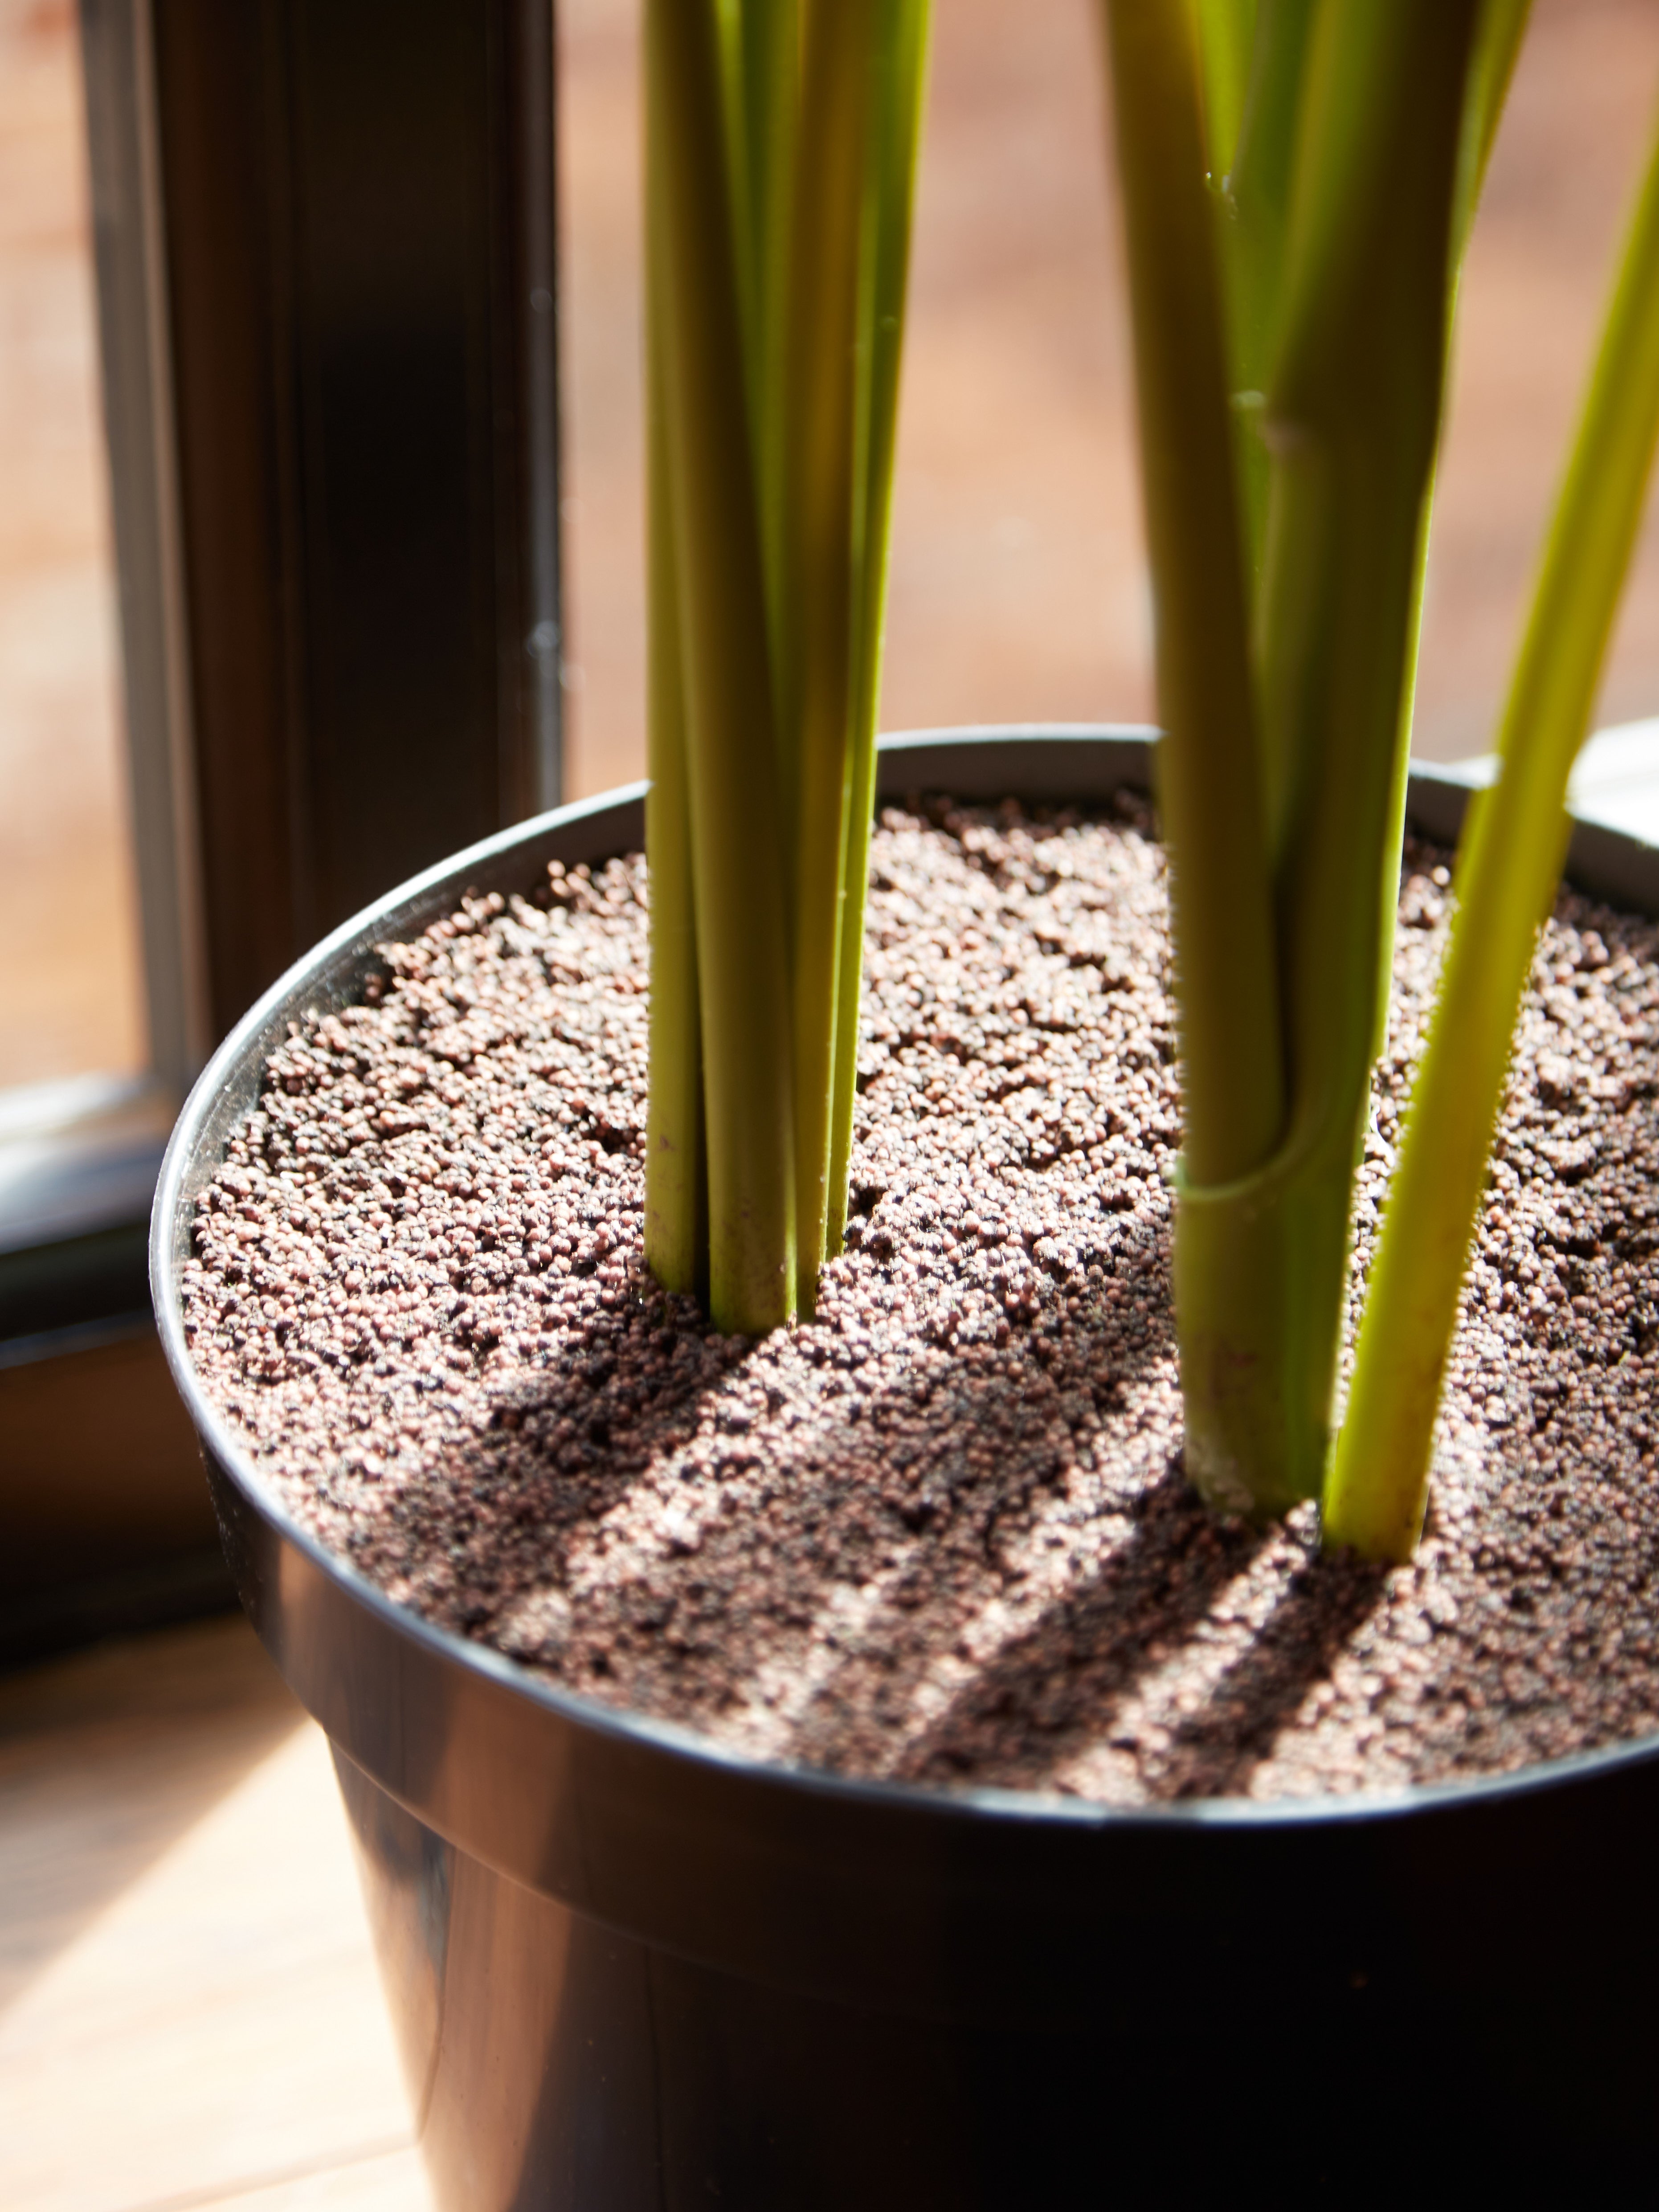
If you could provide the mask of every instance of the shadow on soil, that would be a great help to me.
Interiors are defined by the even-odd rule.
[[[1119,1248],[1111,1264],[1138,1285],[1128,1324],[1123,1299],[1079,1298],[1076,1278],[1050,1285],[1035,1316],[1002,1346],[910,1340],[871,1388],[859,1363],[820,1367],[810,1443],[780,1464],[778,1431],[731,1433],[722,1407],[757,1350],[713,1338],[689,1309],[636,1302],[597,1316],[567,1343],[560,1367],[505,1376],[491,1431],[468,1442],[469,1480],[484,1504],[503,1500],[514,1533],[493,1539],[505,1583],[544,1589],[564,1578],[573,1547],[666,1460],[684,1454],[682,1496],[698,1524],[695,1541],[654,1554],[569,1620],[552,1615],[507,1647],[548,1662],[569,1686],[647,1710],[672,1710],[677,1671],[694,1675],[700,1710],[743,1713],[742,1740],[774,1755],[921,1780],[1032,1782],[1110,1735],[1114,1717],[1146,1677],[1176,1656],[1262,1547],[1255,1531],[1214,1520],[1187,1486],[1164,1424],[1142,1421],[1147,1395],[1166,1384],[1173,1362],[1165,1237]],[[1258,1638],[1170,1734],[1158,1795],[1236,1790],[1376,1600],[1376,1579],[1316,1560],[1295,1572]],[[1024,1566],[1037,1522],[1096,1516],[1103,1538],[1094,1562],[1034,1612]],[[495,1608],[465,1625],[501,1634]],[[804,1649],[806,1662],[782,1689],[776,1681]]]

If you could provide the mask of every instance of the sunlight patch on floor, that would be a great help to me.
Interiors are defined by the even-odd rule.
[[[307,2206],[424,2212],[428,2200],[410,2144],[410,2112],[376,1978],[343,1812],[323,1734],[302,1721],[229,1792],[80,1931],[0,2016],[0,2201],[12,2212],[176,2212],[231,2203],[260,2212]]]

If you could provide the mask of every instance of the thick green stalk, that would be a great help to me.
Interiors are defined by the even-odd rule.
[[[844,1241],[856,1075],[865,907],[875,792],[875,749],[904,312],[930,19],[929,0],[885,0],[877,13],[871,61],[874,81],[864,185],[854,488],[851,745],[841,889],[835,1054],[825,1233],[826,1253],[839,1252]]]
[[[1470,70],[1463,136],[1460,148],[1456,205],[1454,221],[1454,256],[1460,265],[1530,13],[1531,0],[1483,0],[1474,53]]]
[[[1261,1168],[1280,1139],[1285,1108],[1284,1070],[1268,859],[1261,805],[1218,274],[1203,164],[1195,68],[1186,0],[1108,0],[1106,12],[1133,322],[1144,495],[1157,616],[1160,804],[1170,856],[1183,1065],[1184,1144],[1175,1265],[1189,1474],[1208,1496],[1226,1508],[1270,1511],[1281,1504],[1276,1255],[1262,1247],[1251,1219],[1210,1202],[1210,1192]]]
[[[711,0],[648,0],[646,30],[649,130],[662,167],[648,213],[661,226],[659,322],[666,375],[665,441],[685,733],[708,1165],[709,1307],[718,1326],[731,1332],[759,1333],[791,1317],[794,1298],[793,1114],[783,848],[763,558],[748,414],[736,238],[722,101],[719,34]]]
[[[648,608],[647,845],[650,861],[650,1024],[644,1242],[647,1264],[665,1289],[689,1296],[701,1289],[707,1231],[707,1167],[702,1142],[702,1079],[691,860],[689,788],[668,458],[664,349],[665,314],[660,167],[648,139],[647,193],[653,209],[648,222],[646,335],[647,374]]]
[[[1659,143],[1656,147],[1638,204],[1573,454],[1557,506],[1504,719],[1499,782],[1471,806],[1455,879],[1459,902],[1428,1048],[1413,1094],[1368,1291],[1348,1407],[1325,1496],[1325,1539],[1382,1559],[1408,1559],[1420,1528],[1436,1415],[1505,1078],[1517,1009],[1565,848],[1567,780],[1588,725],[1637,532],[1659,430]]]
[[[1474,0],[1325,0],[1310,49],[1286,253],[1279,349],[1267,412],[1273,474],[1261,592],[1262,690],[1291,1102],[1284,1146],[1262,1174],[1203,1196],[1218,1238],[1229,1215],[1277,1257],[1261,1295],[1285,1297],[1275,1340],[1282,1412],[1275,1498],[1316,1494],[1323,1476],[1346,1278],[1353,1170],[1365,1112],[1376,1017],[1382,884],[1398,860],[1391,839],[1419,543],[1441,404],[1453,191]]]
[[[739,241],[745,272],[744,290],[749,400],[768,592],[769,630],[776,678],[785,646],[787,410],[787,356],[800,96],[802,0],[744,0],[732,27],[732,106],[728,112],[728,138],[740,152],[745,191]],[[787,739],[781,726],[779,734],[787,784]]]
[[[787,367],[787,530],[780,684],[785,750],[793,769],[786,791],[793,826],[790,939],[793,1013],[798,1304],[811,1313],[825,1247],[843,855],[850,793],[854,594],[854,483],[863,189],[874,78],[869,49],[878,0],[809,0],[805,40]]]

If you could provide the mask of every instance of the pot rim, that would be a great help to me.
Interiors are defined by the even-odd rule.
[[[190,1174],[233,1076],[269,1027],[319,997],[315,980],[334,965],[447,909],[474,876],[540,838],[641,804],[648,786],[638,781],[547,811],[479,842],[410,878],[337,927],[280,975],[221,1042],[192,1086],[167,1146],[151,1213],[149,1263],[158,1333],[176,1388],[219,1468],[258,1519],[324,1579],[428,1657],[530,1701],[581,1735],[666,1756],[712,1778],[725,1774],[769,1792],[801,1793],[847,1807],[888,1808],[932,1821],[1111,1832],[1310,1828],[1389,1822],[1426,1811],[1496,1805],[1659,1762],[1659,1732],[1494,1774],[1379,1790],[1261,1800],[1231,1796],[1119,1807],[1045,1792],[876,1780],[734,1750],[684,1724],[607,1705],[554,1683],[494,1648],[439,1627],[398,1603],[298,1522],[270,1489],[197,1376],[185,1339],[178,1276],[189,1237]],[[1146,725],[1047,723],[952,726],[891,733],[878,741],[885,762],[933,766],[927,756],[1079,744],[1121,746],[1127,770],[1116,781],[1133,783],[1133,764],[1150,771],[1158,731]],[[1576,833],[1566,872],[1585,890],[1659,913],[1659,847],[1588,823],[1596,832],[1578,866],[1582,838]],[[1407,814],[1423,831],[1443,842],[1454,837],[1472,787],[1464,775],[1414,762]]]

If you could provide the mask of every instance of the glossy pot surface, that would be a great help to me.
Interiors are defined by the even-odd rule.
[[[586,1702],[399,1608],[298,1527],[270,1495],[198,1384],[185,1346],[177,1285],[197,1192],[214,1170],[289,1018],[356,996],[377,943],[418,931],[468,890],[528,890],[550,860],[599,860],[641,843],[642,786],[536,819],[417,878],[337,932],[269,993],[215,1055],[178,1124],[156,1195],[151,1267],[162,1342],[201,1437],[228,1557],[249,1615],[291,1686],[331,1737],[438,2201],[450,2212],[524,2208],[1009,2206],[1261,2177],[1265,2186],[1349,2181],[1399,2157],[1535,2174],[1559,2154],[1577,2174],[1657,2151],[1659,1743],[1649,1741],[1471,1785],[1267,1805],[1223,1800],[1124,1812],[1035,1796],[867,1784],[738,1758],[685,1731]],[[1151,732],[1070,728],[924,733],[883,747],[882,791],[1092,802],[1150,779]],[[1603,830],[1569,865],[1588,886],[1659,912],[1659,852]],[[1454,836],[1467,791],[1429,771],[1413,777],[1410,812],[1428,835]]]

